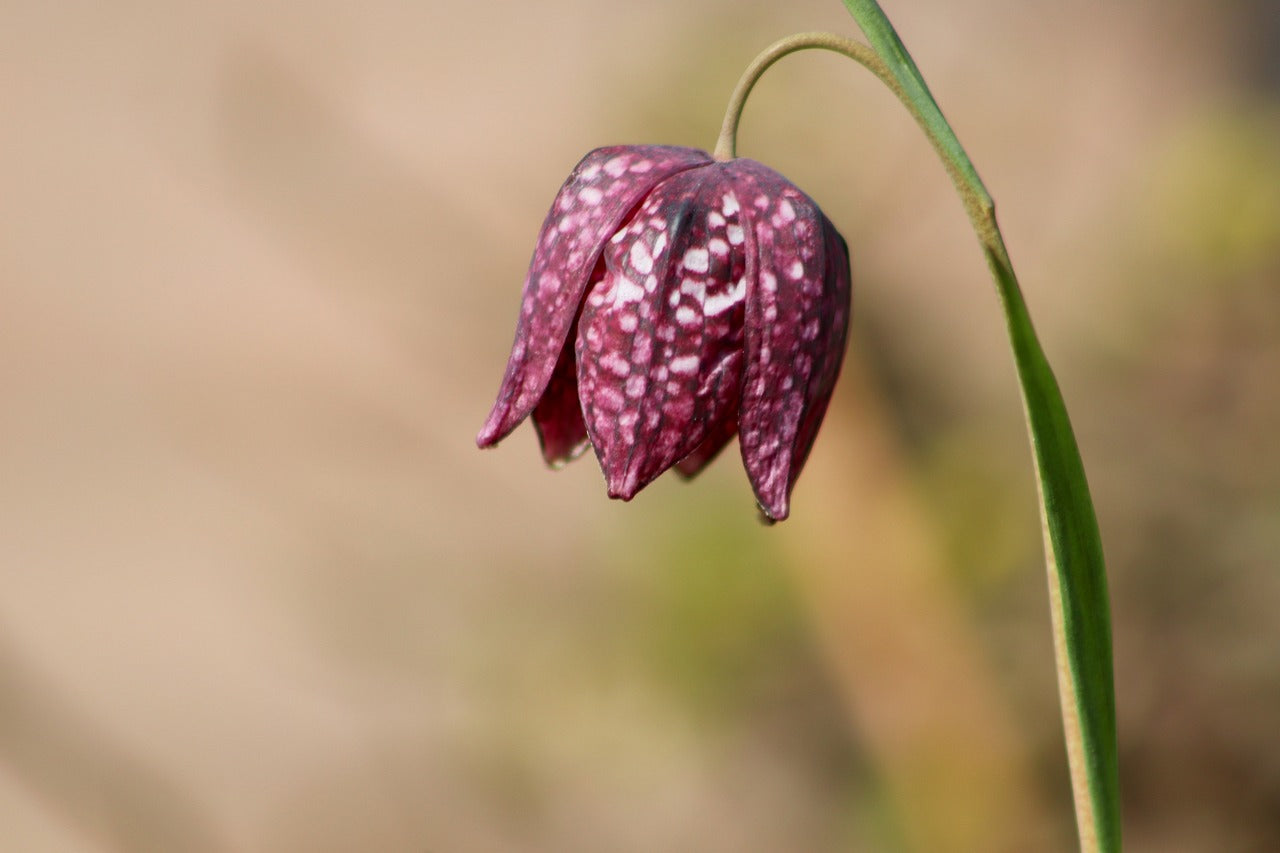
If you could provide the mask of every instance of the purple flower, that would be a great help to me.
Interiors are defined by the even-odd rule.
[[[691,478],[738,433],[744,464],[762,510],[775,521],[788,517],[791,492],[820,426],[842,362],[850,307],[851,283],[846,243],[815,203],[782,176],[751,159],[718,162],[697,149],[659,146],[618,146],[593,150],[577,166],[562,187],[542,227],[525,284],[515,340],[497,400],[476,441],[482,447],[494,446],[531,413],[548,463],[560,466],[593,445],[613,498],[629,499],[670,466]]]

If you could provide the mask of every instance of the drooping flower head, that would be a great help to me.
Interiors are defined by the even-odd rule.
[[[514,344],[498,398],[476,441],[482,447],[494,446],[531,413],[547,462],[560,466],[592,445],[605,475],[610,496],[627,500],[671,466],[693,477],[738,433],[744,464],[762,511],[773,520],[787,518],[790,495],[825,413],[843,357],[850,306],[851,281],[846,243],[813,201],[775,171],[747,158],[719,162],[697,149],[659,146],[616,146],[591,151],[563,184],[543,225],[526,280]]]

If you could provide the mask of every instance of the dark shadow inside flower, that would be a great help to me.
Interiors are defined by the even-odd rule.
[[[539,438],[544,458],[551,467],[560,469],[584,453],[590,444],[579,396],[575,344],[582,308],[579,304],[567,339],[563,347],[545,392],[532,412],[532,419]],[[605,270],[603,260],[599,260],[589,279],[588,291],[604,278]]]

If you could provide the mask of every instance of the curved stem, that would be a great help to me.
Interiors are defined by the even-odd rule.
[[[736,157],[736,139],[740,117],[749,94],[765,71],[784,56],[806,49],[823,49],[838,53],[861,64],[892,88],[895,84],[891,72],[870,47],[854,40],[828,32],[804,32],[785,37],[772,44],[758,55],[744,72],[732,93],[713,155],[717,161],[726,161]]]
[[[740,117],[750,93],[764,72],[783,57],[802,50],[817,49],[835,52],[859,63],[884,83],[913,116],[941,158],[961,197],[972,224],[984,246],[998,255],[1006,253],[994,220],[993,204],[986,189],[939,112],[936,117],[923,111],[901,82],[901,74],[884,61],[874,48],[852,39],[828,32],[802,32],[785,37],[773,43],[758,55],[743,73],[731,96],[713,155],[717,161],[726,161],[736,157],[736,141]]]
[[[1121,849],[1120,808],[1110,621],[1105,565],[1097,522],[1079,450],[1057,382],[1037,338],[996,219],[993,201],[897,34],[875,0],[842,0],[871,42],[871,47],[831,33],[802,33],[779,40],[759,55],[742,76],[731,98],[714,156],[722,161],[735,158],[737,126],[746,100],[762,73],[782,57],[805,48],[835,51],[863,65],[891,89],[924,131],[956,187],[980,243],[999,294],[1020,383],[1040,502],[1063,722],[1082,851],[1116,853]]]
[[[1000,231],[990,197],[897,32],[876,0],[841,0],[895,79],[891,87],[924,129],[956,185],[981,244],[1001,301],[1018,375],[1040,500],[1062,716],[1074,798],[1081,850],[1117,853],[1122,847],[1114,682],[1106,571],[1099,530],[1080,453],[1057,382],[1037,338]]]

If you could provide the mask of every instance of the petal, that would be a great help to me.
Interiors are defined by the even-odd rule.
[[[659,146],[617,146],[593,150],[578,164],[560,190],[542,226],[524,286],[521,309],[512,350],[498,397],[476,440],[480,447],[495,445],[528,416],[543,395],[563,351],[588,282],[604,244],[651,189],[669,176],[710,161],[709,155],[696,149]]]
[[[823,221],[826,244],[827,269],[824,277],[823,316],[831,319],[824,323],[821,335],[825,342],[823,363],[812,386],[812,404],[807,408],[798,433],[793,454],[791,484],[794,484],[808,456],[824,417],[842,365],[847,337],[851,299],[851,274],[847,245],[832,223],[823,215]]]
[[[761,507],[770,518],[780,521],[789,515],[789,497],[824,414],[842,358],[849,311],[849,283],[847,255],[842,241],[813,201],[777,173],[749,159],[730,162],[743,209],[749,284],[746,311],[746,370],[739,419],[741,454]]]
[[[655,188],[627,227],[604,250],[606,278],[588,294],[579,323],[577,350],[580,393],[588,431],[613,497],[630,498],[661,473],[695,450],[714,429],[735,418],[742,374],[742,333],[746,287],[743,239],[729,240],[737,218],[725,215],[727,187],[723,165],[718,164],[678,174]]]
[[[589,443],[579,397],[574,343],[576,336],[572,335],[563,348],[546,389],[533,410],[531,418],[536,430],[545,461],[553,468],[559,468],[581,455]],[[600,281],[605,273],[604,261],[599,260],[592,274],[588,290]],[[576,328],[577,317],[571,328]]]
[[[579,399],[574,353],[572,347],[566,343],[545,391],[532,412],[532,420],[537,431],[544,458],[550,466],[559,467],[577,457],[586,447],[588,439]]]
[[[720,455],[722,450],[733,440],[733,435],[737,435],[737,418],[726,418],[717,424],[698,447],[688,456],[676,463],[676,471],[686,479],[691,479],[698,475]],[[735,396],[741,398],[742,394],[741,381]],[[739,378],[743,368],[739,364]],[[732,407],[738,408],[736,400]]]

